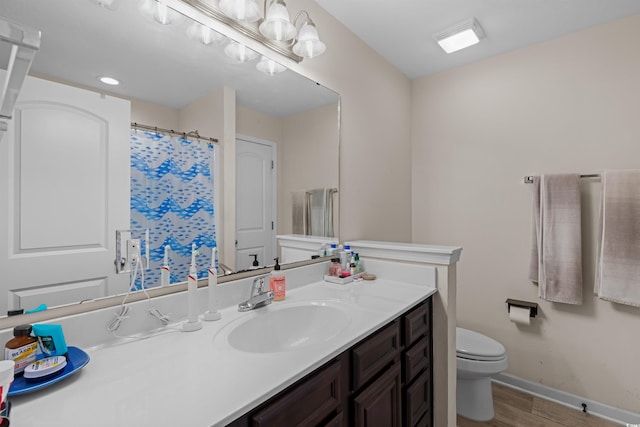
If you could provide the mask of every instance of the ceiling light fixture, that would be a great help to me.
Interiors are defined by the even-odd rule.
[[[111,77],[105,76],[100,76],[102,77],[98,77],[98,80],[103,83],[109,85],[114,86],[119,85],[120,82],[116,79]]]
[[[479,43],[480,40],[486,36],[482,28],[476,19],[472,18],[451,27],[438,33],[433,36],[434,39],[446,53],[451,53]]]

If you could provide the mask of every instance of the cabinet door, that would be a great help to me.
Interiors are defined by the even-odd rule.
[[[430,370],[430,348],[428,338],[423,337],[404,353],[403,359],[404,375],[403,379],[405,384],[410,383],[418,374],[424,370]]]
[[[343,418],[345,418],[344,417],[343,413],[338,413],[337,415],[330,420],[321,426],[324,427],[341,427],[345,426]]]
[[[309,427],[318,425],[340,406],[341,402],[340,382],[341,368],[341,360],[336,360],[307,379],[268,405],[251,416],[252,426],[257,427],[307,426]]]
[[[391,366],[384,374],[355,397],[353,406],[354,412],[354,427],[400,427],[401,423],[400,371],[398,364]]]
[[[406,411],[405,409],[406,426],[413,427],[419,425],[431,425],[430,421],[431,413],[431,384],[429,371],[424,371],[406,390],[405,403]]]
[[[390,325],[354,348],[353,353],[353,380],[354,390],[357,390],[395,360],[399,356],[400,340],[400,334],[398,322],[394,322]]]
[[[427,302],[417,307],[405,315],[404,320],[404,343],[405,347],[408,347],[419,338],[424,335],[430,333],[431,314],[430,311],[429,300]]]

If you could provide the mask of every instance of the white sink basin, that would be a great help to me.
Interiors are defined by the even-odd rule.
[[[293,351],[324,343],[338,335],[348,327],[351,322],[351,317],[345,309],[337,304],[322,302],[278,306],[275,302],[269,306],[257,309],[253,312],[251,317],[232,327],[227,335],[228,344],[237,350],[254,353],[267,353]]]

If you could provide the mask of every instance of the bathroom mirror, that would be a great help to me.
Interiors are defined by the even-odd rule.
[[[113,9],[105,7],[92,0],[3,0],[0,16],[42,30],[42,43],[31,68],[33,76],[131,100],[131,122],[186,132],[197,130],[201,136],[222,139],[229,136],[206,131],[213,128],[208,120],[197,122],[197,126],[176,127],[177,119],[191,105],[213,93],[222,93],[225,101],[230,93],[234,99],[235,139],[244,139],[257,143],[274,143],[277,153],[276,215],[273,234],[289,234],[293,231],[290,211],[292,192],[320,187],[338,188],[339,94],[289,70],[271,76],[256,69],[257,60],[243,63],[234,62],[224,54],[224,46],[201,44],[190,29],[193,23],[183,16],[173,16],[171,25],[160,25],[152,15],[145,15],[141,2],[132,0],[101,2],[112,5]],[[7,307],[13,279],[6,276],[0,286],[0,306]],[[223,229],[227,242],[236,240],[233,229],[229,230],[223,220],[218,222],[217,236],[221,237]],[[289,145],[295,139],[302,147],[311,140],[326,162],[319,162],[317,153]],[[100,76],[111,76],[120,80],[120,86],[107,86],[97,80]],[[234,182],[230,184],[221,174],[222,192],[235,193]],[[29,292],[37,295],[40,284],[35,278]],[[232,263],[240,270],[249,264],[244,261]],[[86,299],[86,293],[78,291],[77,301]],[[221,161],[226,165],[236,160],[228,156]],[[26,268],[21,274],[28,281],[30,271]],[[63,212],[70,207],[61,204],[55,207]],[[224,215],[236,217],[235,207]],[[69,283],[65,292],[68,296],[74,284]],[[271,260],[260,260],[261,265],[273,264]],[[336,235],[339,225],[334,215]],[[223,157],[225,148],[223,143],[221,151]],[[322,118],[316,120],[316,111]]]

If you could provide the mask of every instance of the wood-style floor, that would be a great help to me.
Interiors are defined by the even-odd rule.
[[[558,404],[511,388],[493,383],[493,390],[495,418],[488,422],[476,422],[457,416],[457,427],[619,427],[619,425],[587,413]]]

